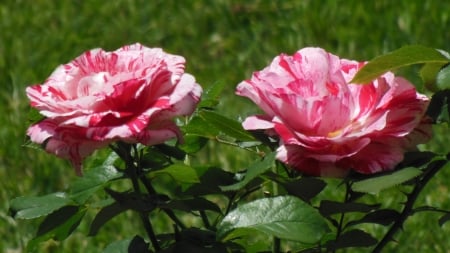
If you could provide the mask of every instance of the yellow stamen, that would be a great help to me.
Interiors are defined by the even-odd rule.
[[[332,132],[329,132],[327,136],[329,138],[333,138],[341,134],[342,133],[342,129],[339,129]]]

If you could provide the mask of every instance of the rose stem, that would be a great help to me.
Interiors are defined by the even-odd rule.
[[[129,175],[133,185],[133,189],[134,189],[136,193],[141,194],[141,191],[139,186],[138,177],[138,171],[140,168],[140,163],[138,163],[138,166],[135,166],[131,153],[128,153],[126,161],[126,169],[127,175]],[[139,213],[141,220],[149,238],[151,241],[155,250],[155,251],[159,251],[161,248],[159,244],[155,234],[149,217],[147,212],[140,211]],[[138,153],[135,145],[133,145],[133,149],[134,149],[136,156]]]
[[[162,209],[169,217],[173,222],[174,220],[175,224],[179,226],[180,228],[185,229],[186,227],[177,217],[174,212],[170,209],[164,209],[166,208]],[[156,194],[156,192],[155,190],[148,179],[144,175],[139,178],[149,193],[150,194]]]

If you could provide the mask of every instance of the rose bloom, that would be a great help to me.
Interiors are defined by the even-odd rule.
[[[277,159],[297,170],[309,175],[334,176],[344,176],[351,170],[365,174],[370,174],[393,169],[403,158],[405,151],[414,149],[417,144],[426,142],[431,136],[431,123],[423,117],[430,100],[425,96],[417,93],[413,85],[406,80],[388,72],[369,83],[361,85],[348,83],[365,63],[342,59],[319,48],[303,48],[291,56],[283,54],[276,57],[270,65],[261,71],[253,73],[251,79],[242,82],[238,85],[236,93],[249,98],[263,110],[265,114],[248,117],[243,123],[243,127],[248,130],[265,130],[268,134],[279,137],[280,145],[277,151]]]
[[[175,137],[181,138],[180,131],[171,118],[178,116],[191,114],[199,101],[202,91],[192,75],[184,73],[185,61],[183,57],[169,54],[158,48],[148,48],[140,44],[132,44],[111,52],[107,52],[101,49],[94,49],[86,52],[69,63],[59,66],[43,84],[35,85],[27,88],[26,93],[31,102],[31,106],[39,110],[45,119],[29,127],[27,132],[32,142],[44,145],[46,151],[70,160],[79,174],[81,174],[82,160],[95,150],[106,146],[115,141],[123,141],[129,143],[141,143],[145,145],[159,144]]]

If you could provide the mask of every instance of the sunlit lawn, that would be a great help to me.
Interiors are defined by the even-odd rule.
[[[8,214],[9,199],[23,195],[35,195],[64,190],[68,183],[76,177],[67,163],[38,150],[24,147],[28,105],[24,90],[27,85],[43,82],[56,66],[69,61],[86,50],[98,47],[113,50],[125,44],[140,42],[150,47],[163,47],[166,51],[187,57],[187,72],[192,73],[204,88],[218,81],[228,84],[218,110],[233,118],[244,117],[258,110],[247,101],[234,95],[234,88],[240,81],[249,77],[252,71],[261,69],[269,63],[274,56],[282,52],[291,54],[300,48],[307,46],[318,46],[346,58],[366,60],[408,44],[418,44],[450,50],[450,1],[397,0],[371,1],[348,0],[344,1],[309,1],[305,0],[279,1],[247,1],[203,0],[181,1],[171,0],[63,1],[41,0],[33,1],[3,0],[0,4],[0,198],[0,252],[22,252],[26,243],[36,230],[35,222],[13,220]],[[397,236],[398,244],[392,244],[388,250],[395,252],[446,252],[450,247],[450,225],[439,228],[437,215],[420,213],[410,219],[405,226],[405,231]],[[42,246],[40,252],[100,252],[109,242],[134,234],[140,225],[132,219],[132,215],[126,214],[116,219],[95,238],[86,237],[87,224],[81,226],[77,232],[64,243],[50,241]],[[450,209],[449,179],[450,171],[440,172],[419,200],[419,205],[430,205]],[[227,148],[223,148],[218,152],[211,152],[211,161],[229,169],[242,167],[249,158],[246,153],[238,154]],[[448,137],[449,131],[445,125],[436,129],[435,140],[428,147],[437,152],[444,153],[449,152]],[[384,204],[396,207],[402,198],[385,193],[381,196]],[[402,73],[415,82],[419,82],[415,68]],[[383,229],[368,227],[376,234]]]

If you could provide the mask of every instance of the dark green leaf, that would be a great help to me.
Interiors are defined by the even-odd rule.
[[[188,188],[185,192],[186,195],[195,196],[203,196],[213,194],[223,194],[223,193],[219,186],[222,185],[228,185],[236,182],[234,179],[234,174],[223,170],[219,168],[215,167],[208,167],[206,171],[201,175],[200,179],[200,183],[195,184]]]
[[[174,164],[160,170],[152,171],[149,174],[150,177],[157,177],[157,176],[162,174],[166,174],[173,178],[176,181],[180,183],[185,183],[190,184],[199,182],[199,179],[195,169],[187,165],[183,164]]]
[[[176,146],[172,146],[165,144],[161,144],[153,146],[164,154],[170,157],[172,157],[178,160],[182,160],[185,158],[186,154],[186,153],[177,147]]]
[[[79,210],[78,207],[71,206],[67,206],[62,208],[48,216],[43,222],[40,226],[38,230],[38,235],[34,239],[30,240],[27,246],[28,252],[36,248],[38,244],[42,242],[50,239],[63,240],[67,238],[74,230],[79,224],[81,220],[85,215],[86,209]]]
[[[235,191],[240,189],[244,187],[250,182],[254,179],[262,174],[274,166],[275,157],[276,153],[274,152],[267,155],[261,160],[256,161],[256,162],[249,166],[242,181],[239,181],[239,182],[232,185],[224,186],[220,186],[220,188],[224,191]]]
[[[124,206],[119,204],[118,202],[115,202],[103,208],[98,212],[93,221],[90,227],[89,236],[93,236],[97,234],[100,228],[107,222],[116,216],[127,210],[128,208]]]
[[[436,92],[432,97],[426,113],[426,115],[430,116],[432,119],[434,123],[449,122],[444,120],[447,118],[447,120],[449,116],[448,107],[448,103],[450,103],[450,91],[448,90],[442,90],[437,92]]]
[[[450,220],[450,213],[447,213],[438,219],[440,220],[438,221],[440,226],[442,227],[446,222]]]
[[[414,167],[418,168],[428,163],[434,158],[438,155],[434,153],[426,151],[411,151],[413,152],[409,152],[405,153],[404,158],[401,164],[402,165],[404,165],[401,167]]]
[[[216,243],[216,236],[214,232],[209,230],[205,230],[196,228],[187,228],[180,232],[179,236],[179,240],[182,241],[188,241],[196,244],[200,246],[208,246],[212,245]]]
[[[218,226],[217,235],[220,240],[226,240],[240,236],[244,234],[251,235],[251,230],[256,230],[278,238],[313,244],[319,241],[322,237],[329,229],[327,223],[322,216],[318,213],[316,209],[297,198],[292,196],[279,196],[281,197],[259,199],[255,201],[244,204],[227,214]]]
[[[128,239],[114,242],[108,245],[102,252],[103,253],[148,253],[152,252],[147,248],[149,248],[149,244],[145,242],[143,238],[139,236],[136,236],[131,239]]]
[[[438,72],[436,80],[436,85],[439,89],[443,90],[446,89],[450,89],[450,65],[448,64]]]
[[[386,175],[378,176],[363,180],[353,183],[351,187],[353,191],[359,192],[370,193],[377,193],[382,190],[398,185],[419,176],[422,172],[420,169],[412,167],[408,167],[403,169],[395,171],[391,173]]]
[[[221,209],[214,203],[206,199],[202,198],[197,198],[193,199],[173,200],[172,201],[165,203],[159,205],[160,208],[176,209],[188,212],[195,211],[207,210],[216,212],[221,213]]]
[[[141,158],[140,162],[142,167],[146,168],[159,169],[163,168],[170,165],[172,162],[169,156],[168,156],[157,149],[153,146],[152,146],[145,149],[146,151],[142,157]]]
[[[76,179],[70,188],[70,193],[69,197],[71,198],[79,204],[84,204],[93,194],[107,185],[110,181],[121,177],[123,174],[115,169],[113,165],[104,165],[88,170],[83,176]]]
[[[334,250],[343,248],[354,247],[367,247],[375,245],[378,241],[369,234],[361,230],[356,229],[347,232],[338,237],[337,240],[329,244],[328,250]]]
[[[378,208],[380,206],[378,205],[370,205],[362,203],[357,203],[353,202],[347,203],[335,202],[337,201],[321,200],[319,210],[321,214],[325,216],[329,216],[334,214],[352,212],[368,212]]]
[[[210,125],[217,129],[224,134],[237,140],[238,141],[253,141],[256,139],[243,128],[240,122],[230,119],[212,111],[203,110],[199,112],[199,116],[203,118]]]
[[[40,236],[50,231],[63,224],[69,219],[73,216],[77,214],[79,210],[79,206],[65,206],[60,209],[48,215],[39,226],[37,234],[37,236]],[[75,227],[70,230],[68,234],[73,231]],[[60,238],[56,237],[60,240],[64,239],[65,237],[64,238]]]
[[[66,194],[61,192],[57,192],[48,195],[35,197],[20,197],[13,199],[10,203],[10,207],[11,211],[15,218],[22,219],[31,219],[39,217],[45,216],[59,209],[64,206],[71,204],[72,200],[66,196]]]
[[[200,108],[214,108],[219,102],[220,95],[225,87],[226,83],[222,81],[218,81],[208,87],[203,94],[202,99],[198,106]]]
[[[351,226],[356,225],[363,223],[373,223],[388,226],[398,218],[400,214],[399,212],[393,209],[382,209],[380,210],[376,210],[365,215],[362,219],[353,221],[350,221],[347,225],[347,226]]]
[[[173,244],[168,248],[161,251],[158,251],[158,253],[212,253],[226,253],[231,251],[228,251],[225,245],[217,244],[209,245],[207,246],[199,245],[195,242],[189,241],[177,241],[177,242]]]
[[[117,192],[106,188],[105,191],[115,200],[122,206],[127,209],[131,209],[140,212],[149,212],[155,209],[159,201],[158,196],[154,195],[145,195],[139,194],[135,192]]]
[[[317,178],[311,177],[302,177],[302,178],[292,181],[283,184],[284,187],[289,194],[296,196],[307,202],[308,202],[325,188],[326,184],[324,181]]]
[[[358,72],[350,82],[351,83],[365,84],[369,82],[388,71],[390,71],[402,67],[415,64],[431,63],[436,64],[447,64],[449,61],[442,53],[435,49],[417,45],[406,46],[394,51],[375,58],[362,68]]]

